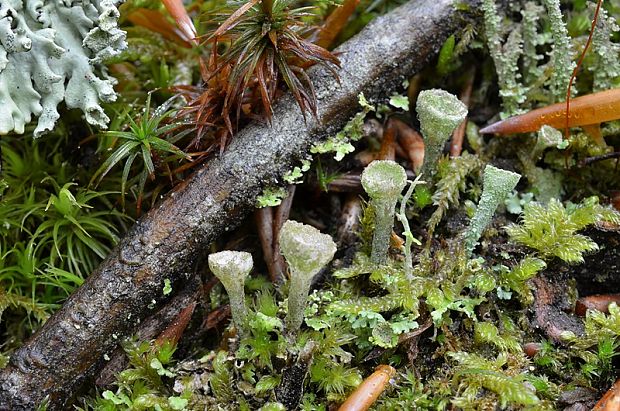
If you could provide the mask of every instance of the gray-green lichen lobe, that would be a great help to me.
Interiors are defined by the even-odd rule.
[[[71,2],[57,1],[14,0],[0,3],[0,134],[6,134],[10,132],[23,133],[27,124],[38,116],[38,122],[34,133],[35,137],[52,130],[59,117],[57,105],[64,100],[67,107],[81,109],[89,123],[105,129],[109,120],[100,105],[101,102],[112,102],[117,98],[113,88],[116,80],[108,76],[101,63],[106,59],[117,54],[126,47],[125,34],[117,25],[119,0],[87,0]]]

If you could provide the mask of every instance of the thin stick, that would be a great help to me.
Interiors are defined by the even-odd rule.
[[[620,152],[613,152],[604,154],[598,156],[588,157],[582,160],[579,164],[581,167],[589,165],[593,163],[610,159],[616,158],[620,158]]]
[[[273,251],[273,207],[264,207],[256,210],[254,215],[262,251],[264,260],[267,266],[271,281],[275,284],[278,278],[276,269],[274,264]]]

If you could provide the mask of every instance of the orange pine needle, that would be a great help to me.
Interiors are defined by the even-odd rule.
[[[593,411],[617,411],[620,407],[620,378],[614,384],[596,404],[593,409]]]
[[[183,41],[196,45],[198,44],[197,33],[194,25],[185,8],[182,0],[161,0],[167,10],[174,19],[182,34]]]
[[[347,399],[340,407],[338,411],[364,411],[369,409],[385,389],[391,378],[395,375],[396,371],[394,368],[388,365],[379,365],[375,370],[375,372],[365,379],[362,383]]]
[[[568,127],[588,126],[614,120],[620,119],[620,89],[613,89],[582,96],[572,99],[568,116]],[[532,132],[538,131],[544,124],[560,129],[565,128],[567,115],[566,102],[562,102],[534,110],[524,114],[506,119],[488,126],[479,131],[483,134],[508,134]]]
[[[184,39],[185,35],[181,31],[181,30],[171,24],[163,14],[156,10],[140,8],[128,15],[127,19],[135,25],[143,27],[160,34],[165,38],[187,47],[189,47],[189,43]]]

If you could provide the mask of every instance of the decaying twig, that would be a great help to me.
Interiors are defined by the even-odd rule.
[[[288,195],[283,199],[281,204],[275,209],[275,216],[272,229],[273,231],[273,255],[274,265],[276,272],[276,276],[280,283],[287,277],[287,265],[285,260],[280,251],[279,237],[280,231],[284,223],[288,220],[293,202],[296,186],[291,184],[288,188]]]
[[[286,273],[287,265],[280,251],[278,239],[280,229],[289,216],[295,191],[295,184],[288,187],[288,193],[287,197],[283,199],[281,205],[274,207],[264,207],[256,210],[255,217],[258,233],[265,262],[272,282],[277,285],[282,284],[286,278]]]
[[[318,115],[306,122],[293,97],[286,94],[273,108],[272,126],[257,122],[241,130],[224,153],[208,162],[178,186],[137,222],[118,245],[84,283],[24,346],[14,352],[8,365],[0,371],[0,409],[35,410],[45,397],[49,398],[49,410],[68,409],[79,389],[106,365],[104,355],[112,353],[118,346],[118,340],[134,333],[138,323],[168,301],[173,295],[163,295],[164,279],[169,279],[174,290],[190,276],[194,260],[223,232],[235,228],[252,209],[258,196],[267,187],[282,184],[283,176],[303,159],[312,144],[338,131],[358,110],[358,95],[363,92],[370,101],[384,99],[406,79],[422,68],[436,53],[449,35],[463,26],[462,1],[450,0],[413,0],[374,20],[359,34],[335,50],[342,64],[339,83],[325,68],[313,67],[309,72],[317,94]],[[466,0],[471,9],[480,3],[476,0]]]
[[[579,164],[580,167],[584,167],[597,162],[607,160],[609,159],[620,158],[620,152],[609,152],[611,153],[606,153],[601,155],[590,157],[588,157],[580,161]]]

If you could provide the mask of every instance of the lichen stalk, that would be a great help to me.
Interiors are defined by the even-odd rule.
[[[361,182],[364,189],[370,197],[370,206],[374,214],[374,220],[375,226],[372,243],[371,256],[371,260],[374,264],[383,265],[387,262],[387,257],[390,238],[394,222],[396,204],[398,200],[399,196],[406,184],[407,178],[404,168],[393,161],[385,160],[381,161],[375,161],[365,168],[362,174]]]

